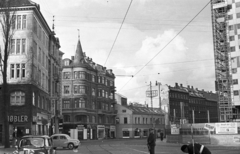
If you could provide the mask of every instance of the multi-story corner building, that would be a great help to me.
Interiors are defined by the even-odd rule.
[[[131,105],[126,105],[116,104],[117,115],[116,120],[117,121],[116,126],[117,134],[116,138],[139,138],[148,137],[150,128],[153,128],[158,132],[162,131],[165,132],[165,116],[163,112],[158,108],[139,107]]]
[[[63,59],[62,84],[62,103],[63,108],[62,112],[63,116],[63,129],[64,133],[70,134],[72,136],[81,139],[94,139],[111,138],[115,137],[115,121],[116,113],[114,109],[115,99],[115,89],[114,84],[115,76],[111,70],[98,64],[94,63],[91,58],[87,57],[83,51],[81,45],[80,40],[78,40],[75,56],[70,59]],[[75,133],[78,136],[74,136]]]
[[[182,84],[180,84],[180,86],[177,82],[174,87],[169,86],[167,85],[163,87],[161,93],[162,103],[161,107],[166,113],[167,111],[168,117],[166,123],[168,125],[174,124],[195,123],[203,123],[218,122],[218,105],[217,101],[218,99],[218,95],[214,93],[205,91],[203,90],[199,90],[189,86],[184,88]]]
[[[216,91],[218,91],[218,97],[220,120],[221,122],[236,121],[234,120],[240,121],[240,81],[240,63],[240,50],[239,46],[240,32],[240,0],[212,0],[211,4],[213,35],[214,51],[215,65]]]
[[[12,25],[12,29],[14,33],[10,43],[10,53],[8,62],[7,79],[9,86],[9,118],[9,127],[10,137],[15,130],[17,136],[28,134],[49,134],[49,127],[51,123],[51,119],[52,115],[51,110],[51,100],[53,99],[53,95],[57,90],[58,89],[59,79],[56,85],[56,80],[51,77],[59,75],[60,71],[61,57],[63,53],[59,51],[60,46],[58,38],[55,37],[53,32],[49,27],[40,10],[40,6],[37,4],[29,0],[17,0],[19,1],[14,1],[13,6],[16,10],[14,14],[14,21]],[[4,134],[3,129],[3,117],[1,114],[0,119],[0,141],[3,141],[1,134]],[[2,114],[3,107],[4,106],[0,106],[0,113]],[[2,100],[2,96],[0,94],[0,100]],[[2,80],[0,80],[0,85],[1,87]]]

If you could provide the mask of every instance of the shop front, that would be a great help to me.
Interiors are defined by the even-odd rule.
[[[130,133],[132,129],[130,128],[122,128],[122,138],[130,138],[130,134],[132,133]]]
[[[97,138],[100,139],[104,139],[105,135],[105,126],[103,125],[97,125]]]
[[[140,138],[141,134],[141,129],[137,128],[134,130],[134,138]]]
[[[116,136],[115,137],[116,131],[116,126],[110,126],[110,138],[115,138]]]
[[[28,115],[9,115],[8,118],[9,126],[9,130],[10,140],[12,140],[14,138],[18,138],[31,133],[31,125]]]
[[[105,137],[106,139],[110,138],[110,126],[106,126],[105,124]]]
[[[33,135],[48,135],[49,133],[50,119],[49,121],[48,115],[43,114],[39,113],[38,112],[36,116],[33,116],[32,132]]]

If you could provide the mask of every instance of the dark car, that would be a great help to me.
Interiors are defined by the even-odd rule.
[[[52,145],[52,141],[50,137],[46,135],[41,136],[29,135],[30,136],[25,136],[21,138],[18,142],[16,146],[16,150],[12,153],[15,154],[56,154],[56,152],[53,148]]]

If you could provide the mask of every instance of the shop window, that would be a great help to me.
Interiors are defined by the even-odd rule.
[[[25,103],[25,93],[20,91],[14,91],[16,92],[12,92],[10,95],[10,104],[13,105],[24,105]]]
[[[137,137],[141,136],[140,135],[141,130],[137,128],[136,128],[134,132],[134,136]]]
[[[131,133],[127,130],[123,130],[123,138],[129,138],[130,134]]]

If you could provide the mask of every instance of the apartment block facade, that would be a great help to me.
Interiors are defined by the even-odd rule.
[[[19,136],[30,134],[48,134],[53,131],[51,129],[51,117],[53,117],[51,99],[52,101],[52,91],[60,91],[55,84],[57,82],[52,77],[55,72],[59,77],[61,62],[61,57],[63,54],[59,49],[60,47],[59,40],[54,33],[49,27],[40,10],[40,6],[32,1],[24,0],[18,0],[16,4],[13,3],[14,12],[13,16],[12,31],[14,31],[13,36],[10,42],[10,53],[8,62],[7,79],[9,87],[9,112],[9,118],[8,116],[10,137],[11,138],[14,131],[18,137]],[[0,116],[0,142],[3,142],[4,127],[3,126],[3,116]],[[0,113],[2,113],[3,107],[2,102],[0,108]],[[0,87],[2,83],[2,78],[0,74]],[[2,94],[0,91],[0,100],[2,100]]]
[[[212,20],[213,34],[214,52],[215,64],[215,78],[216,90],[218,93],[218,99],[220,119],[221,122],[240,121],[240,81],[240,63],[240,0],[213,0],[211,3]]]
[[[75,137],[81,140],[84,139],[93,139],[114,138],[116,135],[115,121],[116,113],[114,108],[115,102],[115,89],[114,82],[115,76],[112,71],[92,61],[92,59],[86,56],[82,49],[82,47],[79,38],[75,55],[70,59],[67,58],[63,60],[62,81],[62,103],[63,108],[62,112],[63,116],[63,132],[72,136],[71,132],[75,131],[77,135]]]

